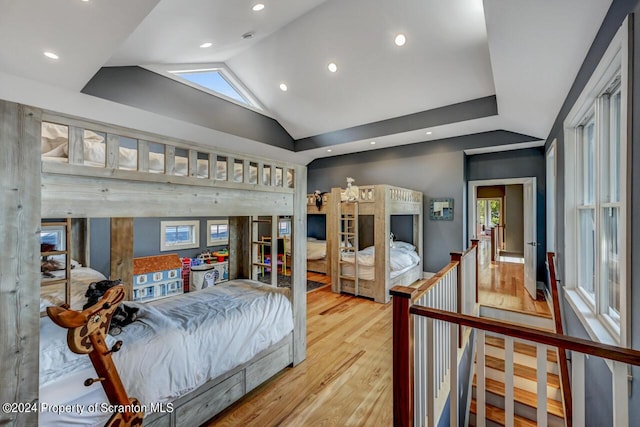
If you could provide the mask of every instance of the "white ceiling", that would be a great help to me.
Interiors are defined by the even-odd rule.
[[[0,72],[77,93],[102,66],[225,62],[295,139],[321,134],[492,95],[497,97],[499,115],[429,128],[410,131],[376,138],[376,145],[370,145],[371,139],[336,145],[329,154],[326,147],[297,153],[283,153],[283,157],[305,163],[315,158],[494,130],[506,130],[545,139],[612,0],[564,0],[560,2],[525,0],[470,0],[264,0],[265,9],[256,13],[250,9],[258,0],[67,0],[0,0]],[[392,38],[400,32],[407,34],[407,45],[396,48]],[[61,55],[59,60],[46,59],[42,51],[51,50]],[[326,67],[333,60],[339,67],[337,74],[330,73]],[[244,41],[240,35],[253,30],[256,37]],[[290,90],[283,92],[277,86],[285,81]],[[253,143],[245,149],[262,155]],[[208,41],[214,45],[205,50],[198,46]],[[274,147],[265,147],[264,152],[273,155]]]

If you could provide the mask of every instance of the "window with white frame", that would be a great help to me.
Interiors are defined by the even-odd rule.
[[[625,345],[627,340],[627,315],[624,302],[627,296],[625,239],[627,235],[626,216],[626,135],[627,51],[626,24],[618,32],[583,92],[567,117],[565,124],[565,257],[567,299],[593,339]]]
[[[184,249],[198,248],[200,246],[199,231],[199,220],[178,220],[176,221],[161,221],[161,251],[172,251]]]
[[[278,236],[289,236],[291,233],[291,218],[289,217],[282,217],[284,218],[279,218],[278,225]]]
[[[229,231],[228,220],[208,220],[207,223],[207,246],[225,245],[229,243]]]

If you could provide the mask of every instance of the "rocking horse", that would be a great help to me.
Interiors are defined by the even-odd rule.
[[[117,285],[107,290],[101,300],[82,311],[70,310],[67,305],[47,307],[47,313],[54,323],[68,330],[67,343],[71,351],[78,354],[88,354],[98,376],[96,379],[90,378],[83,383],[86,387],[96,382],[100,382],[111,404],[124,409],[123,412],[114,413],[104,427],[115,427],[142,426],[144,412],[132,412],[128,410],[142,407],[136,398],[128,397],[116,368],[113,362],[111,354],[119,351],[122,345],[122,341],[118,341],[110,350],[106,345],[105,338],[113,315],[120,302],[125,299],[125,292],[122,285]]]

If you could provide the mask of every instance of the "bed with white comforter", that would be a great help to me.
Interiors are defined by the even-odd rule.
[[[251,359],[259,353],[285,338],[293,329],[292,307],[286,289],[274,288],[249,280],[234,280],[196,292],[144,304],[129,302],[125,304],[140,308],[137,321],[125,327],[117,339],[124,342],[122,350],[114,354],[113,358],[129,396],[135,397],[147,405],[173,401]],[[66,330],[54,325],[48,318],[42,318],[41,324],[40,367],[40,402],[55,404],[89,405],[108,401],[99,383],[86,388],[82,383],[87,377],[96,377],[87,355],[75,355],[66,346]],[[39,424],[50,426],[83,425],[103,425],[110,414],[88,413],[81,414],[41,412]]]
[[[89,267],[83,267],[76,263],[70,271],[71,280],[70,289],[70,297],[71,295],[70,307],[75,310],[81,310],[87,299],[85,295],[87,288],[90,283],[107,279],[102,273]],[[40,312],[45,311],[47,306],[57,306],[65,303],[64,284],[51,285],[47,285],[47,280],[53,280],[65,278],[66,270],[51,271],[50,274],[54,277],[48,278],[43,278],[40,296]]]
[[[394,278],[409,270],[420,262],[420,257],[415,250],[415,246],[406,242],[394,242],[390,250],[390,278]],[[358,270],[358,276],[360,279],[371,280],[375,280],[375,250],[374,245],[361,250],[357,252]],[[355,261],[356,255],[352,252],[342,252],[341,257],[342,261],[346,261],[348,264],[342,264],[341,274],[348,276],[355,276]]]

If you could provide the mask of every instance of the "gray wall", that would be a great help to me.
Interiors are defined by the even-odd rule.
[[[546,142],[547,149],[554,139],[557,139],[557,192],[556,196],[557,212],[556,218],[557,230],[557,241],[558,271],[561,279],[564,279],[564,243],[564,198],[565,192],[564,181],[565,177],[564,164],[564,139],[562,124],[593,72],[616,32],[628,13],[636,13],[636,22],[640,11],[640,0],[614,0],[572,86],[558,115]],[[631,348],[640,349],[640,309],[640,293],[637,288],[640,281],[640,228],[636,222],[640,216],[640,185],[633,184],[640,182],[640,121],[634,117],[631,124],[632,131],[631,144],[632,150],[629,164],[631,177],[630,197],[631,203],[631,230],[627,233],[631,243],[631,257],[629,261],[631,273],[630,283],[631,293],[630,298],[631,336]],[[586,397],[586,418],[589,426],[611,425],[612,408],[611,395],[611,376],[609,370],[600,359],[591,357],[587,362],[586,375],[587,380]],[[633,111],[640,111],[640,65],[637,60],[640,56],[640,28],[637,21],[634,25],[632,64],[633,75],[631,77],[633,91],[631,102]],[[629,405],[629,417],[633,424],[640,420],[640,368],[632,367],[632,374],[634,378]],[[586,331],[568,304],[564,304],[564,309],[567,332],[571,336],[587,337]]]
[[[523,184],[516,184],[514,185],[506,185],[505,188],[504,208],[505,216],[504,222],[505,226],[505,247],[506,251],[511,252],[524,253],[524,218],[523,195]]]
[[[314,160],[308,167],[308,192],[312,192],[316,189],[327,191],[333,187],[346,187],[346,177],[353,177],[356,184],[366,185],[375,184],[390,184],[423,192],[424,201],[423,232],[423,271],[437,272],[450,261],[450,252],[462,250],[466,245],[463,240],[466,221],[466,177],[464,149],[503,145],[533,140],[529,136],[503,131],[495,131],[402,146]],[[429,219],[429,202],[430,198],[454,198],[454,221],[433,221]]]
[[[216,219],[227,219],[222,217],[205,217],[195,218],[189,217],[183,218],[167,217],[165,218],[134,218],[134,257],[140,257],[157,255],[169,253],[177,253],[181,257],[194,257],[205,250],[215,251],[226,246],[207,247],[207,220]],[[174,221],[176,220],[200,220],[200,244],[198,248],[164,252],[160,252],[160,221]],[[92,218],[90,222],[90,267],[99,271],[109,278],[110,272],[110,218]]]
[[[466,162],[468,180],[485,180],[511,178],[536,177],[537,190],[536,199],[537,212],[536,216],[537,242],[540,243],[537,248],[537,281],[544,281],[546,276],[544,263],[545,257],[546,238],[545,227],[546,218],[545,211],[545,161],[543,147],[518,150],[468,156]]]

